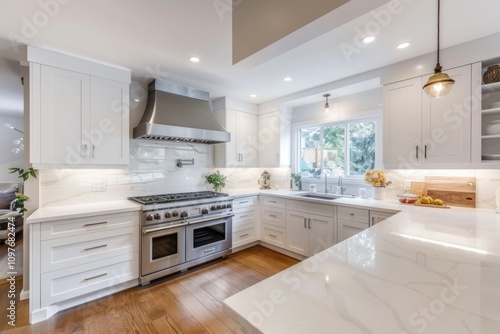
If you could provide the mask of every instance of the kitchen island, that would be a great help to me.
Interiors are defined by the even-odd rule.
[[[316,333],[398,333],[500,333],[500,216],[491,210],[409,208],[366,230],[284,271],[226,299],[223,306],[224,312],[239,324],[242,333]]]

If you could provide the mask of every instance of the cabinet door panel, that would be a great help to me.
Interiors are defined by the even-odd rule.
[[[92,111],[91,116],[91,126],[88,130],[84,130],[84,136],[88,138],[91,144],[91,162],[95,164],[127,164],[129,157],[128,151],[129,125],[128,111],[129,89],[127,84],[99,78],[93,77],[91,81],[91,107]]]
[[[279,111],[258,116],[258,135],[257,137],[259,153],[259,167],[279,167],[280,163],[280,118]]]
[[[424,151],[423,158],[424,163],[469,163],[471,160],[470,156],[471,148],[471,70],[470,66],[465,66],[445,71],[455,82],[451,91],[446,95],[439,98],[431,98],[427,94],[423,94],[423,122],[422,143]],[[423,77],[423,82],[427,80],[427,77]]]
[[[334,219],[331,217],[324,217],[324,216],[309,214],[310,225],[308,220],[309,236],[309,257],[324,250],[334,245],[335,236],[334,229]]]
[[[239,166],[252,167],[258,166],[257,165],[256,132],[257,130],[257,116],[252,114],[244,113],[238,113],[237,135],[238,137],[237,145],[237,149],[240,159]]]
[[[308,233],[307,223],[308,215],[300,212],[288,211],[287,214],[287,249],[293,252],[306,256],[308,256],[308,250],[309,246]]]
[[[55,163],[71,165],[85,164],[89,162],[90,152],[90,144],[83,135],[82,129],[90,126],[90,76],[83,74],[47,66],[41,66],[41,83],[40,126],[42,130],[40,139],[41,163]]]
[[[421,122],[422,90],[420,78],[416,78],[399,82],[384,86],[383,128],[384,166],[394,168],[409,168],[420,164],[421,153],[417,151],[417,146],[420,150],[421,134]]]
[[[357,222],[344,220],[342,219],[338,219],[338,232],[337,234],[338,238],[337,242],[341,242],[351,237],[369,227],[369,225],[367,222],[366,224]]]

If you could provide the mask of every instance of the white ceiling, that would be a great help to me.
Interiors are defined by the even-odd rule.
[[[227,4],[232,0],[105,0],[70,1],[66,0],[26,0],[20,1],[0,0],[0,56],[12,59],[20,58],[12,38],[37,46],[130,69],[134,80],[146,83],[153,77],[175,81],[209,91],[212,98],[224,96],[257,104],[431,52],[436,50],[436,0],[392,0],[397,6],[397,14],[377,18],[374,14],[387,11],[387,5],[362,15],[366,10],[359,6],[359,17],[333,30],[322,34],[290,50],[250,68],[231,65],[231,12]],[[441,44],[444,48],[500,32],[500,0],[442,0],[441,27]],[[347,58],[340,47],[356,47],[355,40],[359,32],[372,28],[378,37],[374,43],[357,48],[358,52]],[[12,89],[3,89],[4,73],[13,73],[11,67],[4,67],[0,61],[0,110],[7,108],[5,104],[12,99]],[[411,47],[399,51],[394,47],[401,41],[411,41]],[[298,31],[289,36],[287,40],[304,40]],[[193,55],[200,57],[201,61],[195,64],[188,61],[188,57]],[[288,83],[282,80],[286,75],[294,79]],[[318,24],[316,30],[324,32],[324,25]],[[43,3],[53,4],[44,9]],[[250,98],[250,94],[256,94],[257,98]],[[351,0],[360,3],[364,0]],[[372,0],[365,0],[368,5]]]

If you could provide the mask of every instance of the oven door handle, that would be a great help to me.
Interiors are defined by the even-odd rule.
[[[147,234],[153,232],[159,231],[166,230],[170,229],[184,226],[189,225],[186,223],[182,223],[178,224],[169,226],[158,227],[149,229],[143,229],[142,232],[143,234]]]
[[[188,221],[188,225],[202,223],[211,221],[216,220],[222,219],[229,218],[234,216],[234,214],[226,214],[224,215],[219,215],[206,218],[197,220]]]

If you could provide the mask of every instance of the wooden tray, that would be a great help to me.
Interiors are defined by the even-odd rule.
[[[450,209],[450,206],[444,205],[439,205],[427,204],[423,204],[415,202],[414,205],[419,206],[428,207],[437,208],[446,209]]]

